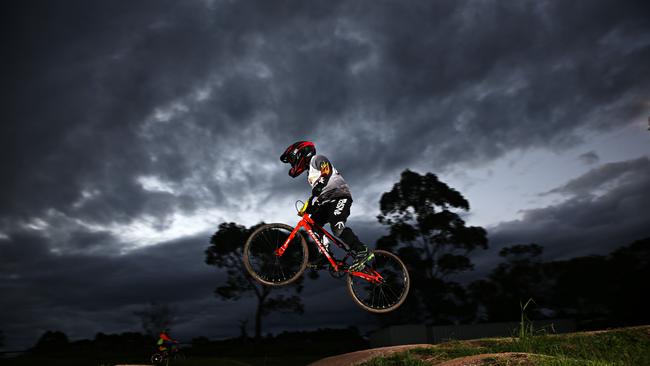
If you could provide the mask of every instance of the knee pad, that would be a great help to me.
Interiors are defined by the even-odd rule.
[[[345,223],[344,221],[340,221],[332,225],[332,230],[335,236],[341,237],[342,233],[346,230],[345,229],[349,230],[349,229],[345,227]]]

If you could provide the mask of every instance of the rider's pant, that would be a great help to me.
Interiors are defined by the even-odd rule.
[[[329,222],[333,234],[341,238],[345,243],[349,245],[352,250],[357,251],[364,250],[366,247],[358,238],[350,228],[345,225],[347,218],[350,214],[350,210],[352,202],[352,198],[348,197],[342,198],[335,198],[318,204],[318,205],[312,213],[311,217],[316,223],[318,225],[322,227]]]
[[[174,348],[175,344],[173,342],[165,341],[159,345],[159,350],[162,351],[170,351]]]

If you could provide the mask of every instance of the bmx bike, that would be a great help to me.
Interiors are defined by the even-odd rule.
[[[182,361],[186,359],[185,355],[176,347],[175,347],[170,350],[160,351],[160,350],[152,355],[150,359],[153,365],[164,365],[162,364],[168,365],[174,361]]]
[[[374,259],[370,260],[362,269],[355,271],[349,269],[352,259],[350,248],[342,239],[330,233],[312,220],[309,214],[305,213],[295,227],[280,223],[267,224],[260,227],[251,234],[244,246],[243,257],[245,268],[255,280],[265,285],[274,286],[287,285],[297,280],[303,273],[307,267],[309,259],[309,252],[303,232],[299,232],[302,228],[311,237],[321,255],[326,259],[326,266],[334,277],[342,277],[347,275],[347,285],[348,291],[355,303],[365,310],[375,313],[385,313],[397,309],[406,299],[410,286],[409,274],[405,265],[396,255],[384,250],[374,250]],[[344,251],[344,257],[340,259],[335,258],[333,253],[323,243],[320,238],[326,239]]]

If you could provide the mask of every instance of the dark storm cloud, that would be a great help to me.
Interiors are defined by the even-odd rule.
[[[224,274],[205,264],[203,250],[207,247],[209,234],[145,248],[120,256],[105,256],[81,254],[59,254],[51,251],[46,237],[31,234],[13,235],[11,241],[0,242],[0,290],[3,294],[0,304],[2,309],[0,320],[10,345],[30,346],[43,331],[55,329],[65,331],[71,338],[92,337],[97,331],[108,331],[140,330],[140,324],[133,311],[145,308],[150,301],[171,305],[178,310],[179,320],[187,322],[193,315],[217,310],[223,304],[212,297],[212,291],[223,278]],[[77,236],[74,240],[95,242],[94,238]]]
[[[595,254],[606,254],[618,247],[631,244],[633,241],[650,236],[650,218],[646,213],[650,203],[648,192],[650,185],[650,158],[642,157],[634,160],[605,164],[592,170],[560,187],[551,191],[565,195],[565,199],[560,203],[541,208],[524,211],[521,220],[502,223],[488,230],[493,253],[505,246],[535,242],[543,246],[545,257],[550,260],[562,259]]]
[[[84,190],[99,192],[93,199],[98,207],[88,217],[98,221],[127,221],[142,211],[148,211],[148,202],[161,199],[143,192],[133,179],[136,173],[156,172],[178,178],[186,175],[184,162],[176,153],[165,151],[164,159],[153,165],[137,134],[138,126],[154,107],[187,92],[207,71],[213,60],[203,54],[204,47],[187,49],[196,36],[193,27],[201,27],[196,21],[189,22],[190,8],[174,13],[173,6],[160,11],[146,3],[132,4],[88,4],[83,2],[56,4],[22,2],[12,10],[12,53],[9,85],[4,89],[10,103],[6,110],[8,123],[2,164],[14,179],[3,181],[1,212],[30,217],[49,207],[65,212],[73,211],[72,203],[80,199]],[[158,205],[153,212],[164,214],[171,208]],[[175,51],[169,53],[171,44]]]
[[[600,159],[600,158],[597,153],[593,151],[589,151],[578,156],[578,159],[587,165],[591,165],[597,163]]]
[[[647,9],[644,2],[593,2],[568,5],[557,3],[444,2],[408,4],[381,2],[256,3],[252,2],[176,3],[153,2],[96,4],[74,2],[63,5],[24,3],[11,10],[11,75],[6,92],[9,101],[3,165],[13,180],[2,182],[2,212],[29,218],[51,208],[98,223],[128,222],[142,213],[164,218],[179,210],[192,211],[207,200],[224,203],[224,195],[236,195],[238,191],[222,192],[212,172],[242,170],[254,180],[255,164],[244,167],[236,160],[278,165],[276,154],[296,138],[313,138],[334,155],[340,167],[356,185],[365,185],[364,176],[401,170],[423,160],[439,170],[454,164],[495,158],[512,149],[539,146],[566,146],[578,140],[576,130],[581,127],[608,129],[622,124],[641,109],[641,97],[647,96],[649,54]],[[184,195],[181,200],[144,191],[135,178],[149,174],[180,185],[192,175],[212,192],[210,196]],[[182,111],[162,123],[151,123],[152,115],[178,102]],[[80,209],[72,207],[85,192],[96,192]],[[209,90],[199,103],[191,96],[201,88]],[[271,170],[276,182],[282,175],[280,166]],[[233,153],[231,145],[247,147]],[[284,190],[275,183],[268,188]]]
[[[642,157],[634,160],[611,163],[606,164],[564,184],[560,187],[554,189],[548,192],[581,197],[593,195],[599,190],[603,191],[622,180],[629,184],[635,181],[645,181],[650,174],[650,160],[646,157]]]
[[[369,27],[365,29],[377,42],[379,65],[365,74],[358,86],[362,90],[368,119],[360,118],[370,136],[355,135],[349,139],[360,144],[345,146],[346,164],[382,169],[407,166],[418,159],[426,159],[438,169],[464,161],[482,161],[497,157],[512,149],[539,146],[560,148],[571,145],[579,139],[576,129],[582,126],[605,129],[620,125],[644,107],[640,104],[647,95],[647,83],[637,83],[637,77],[646,71],[649,57],[647,30],[647,9],[640,8],[636,14],[630,13],[635,4],[593,3],[584,7],[564,7],[559,3],[544,3],[436,2],[418,6],[375,6],[359,22]],[[378,142],[374,130],[385,136],[386,143]],[[408,22],[390,22],[387,15],[392,19],[408,19]],[[365,152],[358,154],[359,146],[363,146]],[[371,119],[382,116],[384,122]],[[633,47],[642,38],[641,46]],[[336,127],[349,128],[342,123]]]

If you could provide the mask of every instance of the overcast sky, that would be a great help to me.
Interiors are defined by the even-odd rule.
[[[604,253],[650,234],[650,130],[650,7],[647,1],[211,1],[155,1],[18,1],[2,4],[3,65],[0,203],[0,321],[8,348],[30,347],[45,330],[62,330],[72,339],[93,337],[95,333],[140,330],[134,312],[153,300],[175,306],[180,311],[175,333],[186,340],[199,335],[220,338],[238,335],[238,320],[254,318],[253,298],[230,303],[214,298],[211,291],[223,281],[224,274],[204,264],[204,249],[219,223],[296,222],[293,203],[309,194],[305,175],[292,180],[278,157],[291,142],[313,140],[319,152],[329,157],[351,186],[354,202],[349,223],[369,245],[385,231],[376,221],[381,193],[388,191],[405,169],[434,174],[468,198],[472,209],[464,216],[468,224],[487,228],[491,249],[472,255],[480,274],[498,262],[495,253],[506,245],[536,242],[544,247],[547,260]],[[372,319],[347,298],[343,281],[325,280],[305,283],[306,316],[268,318],[268,330],[349,326],[372,327]]]

